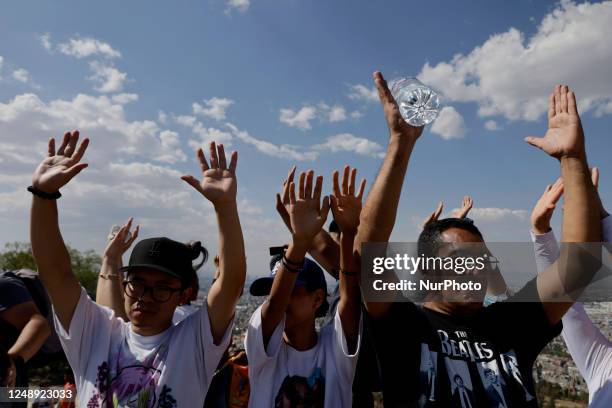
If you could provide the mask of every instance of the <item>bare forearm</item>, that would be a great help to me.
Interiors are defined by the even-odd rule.
[[[373,186],[367,197],[360,218],[359,230],[355,243],[355,249],[360,255],[362,242],[386,242],[390,237],[395,221],[404,178],[408,165],[408,161],[414,145],[414,141],[406,137],[392,135],[382,166]]]
[[[265,345],[266,345],[275,329],[283,318],[290,301],[292,292],[297,278],[297,273],[289,271],[281,263],[273,282],[269,297],[262,307],[262,331]],[[293,242],[287,249],[284,256],[290,261],[295,262],[299,262],[304,259],[306,252],[306,247],[302,245],[295,245]]]
[[[125,312],[124,303],[122,282],[122,278],[119,270],[122,264],[121,259],[116,259],[103,257],[100,273],[97,283],[96,292],[96,303],[108,307],[113,310],[116,316],[121,318],[125,321],[129,320]]]
[[[8,351],[9,356],[20,356],[26,361],[35,355],[45,342],[51,331],[47,320],[42,315],[38,314],[33,316],[23,328],[19,336],[13,346]]]
[[[52,301],[56,313],[65,329],[68,329],[80,295],[80,285],[72,271],[69,254],[63,240],[59,229],[57,205],[55,201],[33,197],[31,213],[30,231],[33,255],[36,262],[39,275]]]
[[[216,210],[217,219],[219,228],[219,279],[221,290],[224,296],[234,299],[237,301],[243,289],[246,275],[246,259],[243,235],[236,205],[233,205],[217,209]]]
[[[235,308],[244,286],[246,271],[246,263],[243,236],[238,215],[236,203],[215,209],[219,228],[219,277],[214,283],[209,291],[207,298],[208,311],[213,333],[215,344],[221,340],[234,314]]]
[[[563,221],[563,242],[601,242],[600,202],[596,191],[591,181],[590,172],[587,165],[586,158],[579,158],[570,157],[561,159],[561,169],[566,197]]]
[[[340,261],[340,247],[325,230],[321,230],[315,237],[311,246],[308,252],[326,271],[336,279],[338,279],[338,268]]]
[[[353,247],[355,234],[349,234],[342,233],[341,237],[340,282],[340,295],[339,312],[343,329],[347,342],[350,354],[355,352],[359,335],[359,322],[361,310],[361,301],[359,285],[359,265],[354,255]]]

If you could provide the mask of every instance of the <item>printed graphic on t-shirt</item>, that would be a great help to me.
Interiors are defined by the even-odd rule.
[[[508,402],[508,397],[506,384],[499,370],[499,367],[496,360],[494,360],[487,362],[479,362],[477,366],[481,379],[484,385],[490,407],[501,408],[509,408]]]
[[[418,400],[418,407],[436,406],[446,400],[451,407],[462,408],[476,408],[481,407],[510,408],[536,399],[528,390],[520,370],[516,354],[513,350],[503,353],[495,353],[493,346],[486,341],[475,341],[467,332],[460,330],[449,331],[438,329],[439,347],[421,342],[420,377],[420,394]],[[439,375],[443,375],[446,370],[445,380],[440,381]]]
[[[275,408],[323,408],[325,397],[325,379],[320,368],[316,368],[311,376],[307,378],[300,376],[286,376],[275,399]]]
[[[107,362],[103,362],[98,368],[98,373],[96,383],[96,388],[98,392],[93,394],[86,408],[111,407],[162,408],[176,408],[176,399],[172,396],[170,388],[164,385],[158,394],[159,381],[168,350],[167,344],[163,343],[143,361],[138,361],[135,356],[123,354],[126,347],[121,347],[116,357],[112,357],[110,367]]]
[[[420,395],[419,400],[419,406],[426,406],[427,402],[431,402],[435,401],[436,389],[437,358],[437,353],[434,351],[430,351],[428,345],[422,342],[421,347],[420,376],[421,389],[425,391],[425,393]]]

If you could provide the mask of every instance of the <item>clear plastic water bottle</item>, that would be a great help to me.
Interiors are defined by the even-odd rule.
[[[425,125],[431,123],[437,118],[441,105],[441,97],[437,92],[422,83],[414,77],[397,78],[391,81],[390,90],[398,104],[402,117],[411,125],[416,127]]]

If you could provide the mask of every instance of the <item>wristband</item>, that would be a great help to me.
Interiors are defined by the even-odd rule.
[[[297,273],[301,272],[303,264],[303,262],[300,266],[290,265],[285,257],[283,255],[282,261],[281,261],[283,265],[288,271],[293,273]]]
[[[48,193],[38,189],[32,186],[28,186],[30,187],[27,187],[27,191],[38,197],[49,200],[54,200],[58,199],[62,196],[60,192],[58,191],[52,193]]]
[[[285,253],[283,253],[283,260],[288,264],[293,265],[298,267],[303,265],[304,261],[304,260],[296,262],[294,262],[288,259],[285,255]]]

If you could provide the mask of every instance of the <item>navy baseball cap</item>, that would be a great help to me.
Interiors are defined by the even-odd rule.
[[[316,312],[316,317],[320,317],[324,316],[329,308],[329,304],[327,300],[327,285],[324,273],[317,263],[305,257],[303,266],[297,277],[295,284],[296,286],[300,285],[305,286],[309,293],[318,289],[323,289],[325,296],[324,301]],[[281,264],[283,255],[278,254],[271,258],[270,265],[270,276],[259,278],[252,282],[249,290],[251,295],[256,296],[266,296],[270,294],[271,287],[277,272]]]

